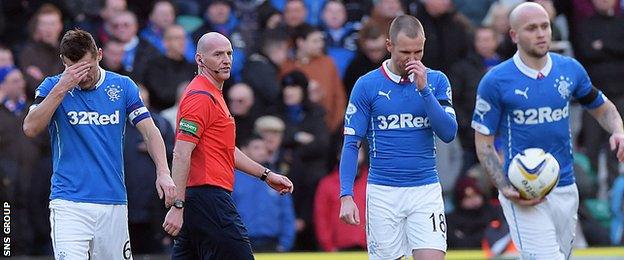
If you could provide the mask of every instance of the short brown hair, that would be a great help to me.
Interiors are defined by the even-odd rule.
[[[410,38],[415,38],[420,36],[424,36],[424,30],[419,20],[413,16],[409,15],[400,15],[393,20],[390,26],[389,33],[390,41],[395,42],[398,35],[401,32]]]
[[[359,36],[358,43],[362,46],[363,46],[365,41],[368,40],[375,40],[379,38],[379,37],[383,37],[386,38],[386,32],[383,32],[383,29],[379,27],[377,23],[372,22],[368,21],[362,27],[359,32]]]
[[[85,56],[87,52],[92,54],[94,58],[97,54],[97,47],[94,39],[91,34],[83,30],[79,29],[74,29],[66,32],[63,37],[60,44],[60,53],[63,57],[68,58],[71,62],[76,62]]]

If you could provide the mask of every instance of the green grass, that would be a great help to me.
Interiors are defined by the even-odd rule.
[[[280,259],[297,260],[359,260],[359,259],[363,260],[368,259],[366,252],[351,252],[329,253],[321,253],[311,252],[309,253],[287,253],[255,254],[257,260],[276,260]],[[608,247],[604,248],[599,248],[577,249],[573,250],[573,256],[578,257],[590,257],[603,256],[607,257],[622,256],[624,259],[624,247]],[[474,250],[450,250],[447,254],[446,259],[453,260],[469,260],[486,259],[482,251]]]

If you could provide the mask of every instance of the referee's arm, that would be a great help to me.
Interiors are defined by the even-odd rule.
[[[285,176],[275,173],[256,162],[251,159],[236,147],[235,150],[235,167],[243,172],[248,174],[262,179],[272,188],[282,194],[288,193],[292,193],[293,189],[293,185],[291,181]]]

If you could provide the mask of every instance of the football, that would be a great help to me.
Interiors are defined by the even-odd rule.
[[[522,198],[529,199],[541,198],[545,196],[557,185],[559,178],[559,165],[556,159],[550,154],[539,148],[528,148],[515,156],[510,163],[508,170],[508,177],[511,183],[519,192]]]

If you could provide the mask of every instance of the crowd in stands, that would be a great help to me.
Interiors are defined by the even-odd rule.
[[[22,123],[39,84],[45,77],[62,73],[64,67],[59,56],[59,40],[65,30],[78,27],[92,33],[103,53],[102,68],[131,77],[141,87],[141,95],[165,141],[168,155],[172,156],[178,102],[187,84],[196,75],[195,50],[197,40],[206,32],[215,31],[229,37],[234,49],[232,75],[222,91],[236,122],[236,144],[249,157],[290,178],[296,187],[292,196],[280,196],[259,181],[237,171],[233,198],[249,233],[253,249],[257,252],[366,250],[365,221],[357,227],[339,222],[339,182],[337,166],[342,139],[342,125],[348,98],[357,79],[387,59],[386,41],[390,20],[401,14],[412,14],[422,22],[426,39],[423,62],[427,67],[443,71],[450,79],[459,128],[458,138],[450,144],[437,143],[439,171],[446,203],[449,248],[485,248],[492,256],[513,250],[512,246],[492,247],[496,242],[505,241],[506,228],[496,195],[475,155],[474,133],[470,126],[478,82],[488,70],[512,56],[517,51],[508,33],[510,10],[522,0],[108,0],[43,0],[39,1],[0,1],[0,201],[11,202],[13,255],[51,255],[48,201],[52,168],[49,136],[45,133],[31,140],[23,134]],[[624,105],[624,0],[535,0],[550,13],[553,30],[552,51],[574,56],[584,65],[596,87],[600,89],[623,111]],[[576,246],[622,245],[624,225],[624,168],[609,151],[608,134],[576,104],[571,104],[570,111],[575,147],[575,170],[581,198]],[[155,171],[140,133],[128,123],[125,136],[125,175],[128,194],[128,219],[133,252],[137,254],[169,253],[172,241],[160,228],[166,211],[154,191]],[[363,149],[355,188],[355,201],[364,217],[368,153]]]

